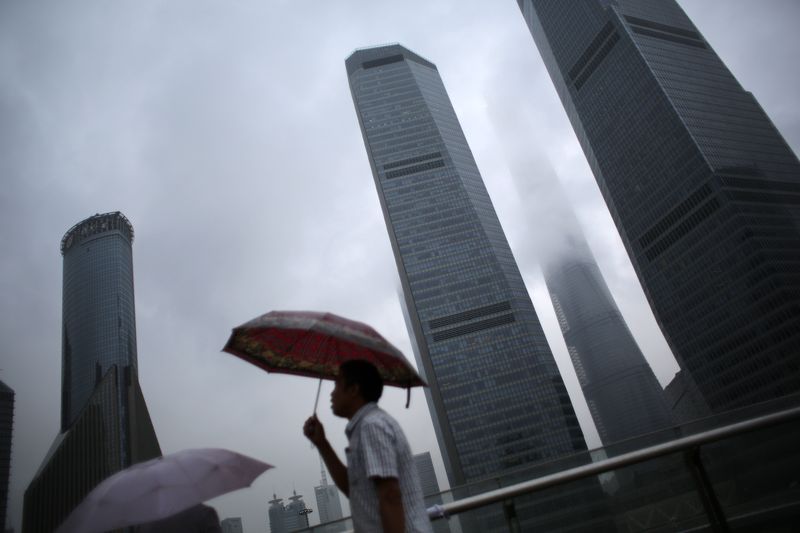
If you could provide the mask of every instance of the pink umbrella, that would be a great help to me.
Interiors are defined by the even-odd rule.
[[[56,533],[97,533],[164,519],[209,499],[243,487],[250,486],[254,479],[272,466],[252,458],[224,449],[189,449],[134,465],[107,478],[94,488],[56,531]]]

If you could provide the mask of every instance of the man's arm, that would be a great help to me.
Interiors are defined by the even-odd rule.
[[[379,509],[383,531],[385,533],[404,533],[405,529],[405,518],[401,492],[398,479],[391,477],[386,478],[378,477],[373,478],[375,484],[379,505]]]
[[[304,424],[303,431],[305,435],[317,448],[335,483],[339,490],[349,497],[349,481],[347,469],[338,457],[329,442],[325,436],[324,427],[315,416],[311,416]]]

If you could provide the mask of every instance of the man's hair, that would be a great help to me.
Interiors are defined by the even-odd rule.
[[[342,377],[346,385],[357,385],[363,399],[368,402],[377,402],[382,395],[383,387],[383,380],[375,366],[366,360],[348,360],[341,364],[339,370]]]

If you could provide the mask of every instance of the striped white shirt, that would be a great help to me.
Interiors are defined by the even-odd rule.
[[[405,531],[411,533],[432,533],[431,524],[425,508],[421,486],[407,439],[399,425],[392,417],[372,402],[365,405],[352,417],[345,429],[350,444],[346,450],[349,485],[349,499],[355,533],[376,533],[382,531],[377,492],[373,478],[397,478],[399,483],[405,517]]]

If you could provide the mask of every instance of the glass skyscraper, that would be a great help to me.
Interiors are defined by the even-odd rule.
[[[424,496],[425,506],[429,508],[434,505],[441,505],[443,502],[441,495],[441,489],[438,482],[431,457],[430,452],[425,452],[413,455],[413,460],[420,482],[421,489]],[[432,522],[432,528],[434,533],[450,533],[451,529],[448,520],[437,520]]]
[[[94,215],[73,226],[62,238],[63,272],[62,389],[61,430],[25,493],[23,517],[23,532],[52,532],[97,484],[110,475],[135,463],[162,455],[138,380],[136,343],[132,254],[133,229],[129,221],[119,212]]]
[[[270,533],[284,533],[303,529],[309,527],[308,513],[310,510],[306,508],[306,505],[301,495],[297,495],[296,491],[293,491],[293,496],[288,497],[289,503],[284,506],[283,501],[273,494],[273,500],[269,501],[268,517]]]
[[[350,87],[398,269],[420,370],[430,385],[426,393],[450,484],[455,486],[522,466],[533,464],[587,448],[573,408],[529,296],[436,66],[398,44],[358,50],[345,61]]]
[[[688,371],[711,409],[717,412],[784,395],[800,389],[800,162],[751,94],[742,87],[674,0],[517,0],[556,87],[658,321],[682,369]]]
[[[662,430],[670,426],[672,421],[663,390],[630,331],[607,286],[577,221],[560,194],[551,194],[550,199],[552,212],[557,213],[558,219],[545,221],[549,225],[559,225],[563,243],[558,252],[543,261],[542,270],[568,351],[596,427],[604,446],[633,437]]]
[[[340,520],[344,517],[339,496],[339,491],[335,484],[328,483],[324,464],[320,458],[321,464],[321,481],[319,486],[314,487],[314,490],[320,524],[319,531],[326,533],[337,533],[346,529],[343,523],[332,524],[322,527],[326,523]]]
[[[136,371],[137,361],[132,251],[133,227],[121,213],[115,212],[91,217],[75,225],[64,236],[61,243],[61,252],[63,256],[62,331],[62,432],[71,426],[93,392],[99,379],[112,365]]]

